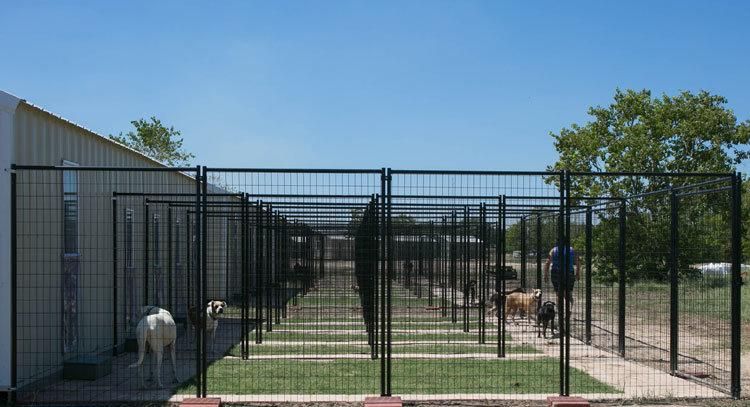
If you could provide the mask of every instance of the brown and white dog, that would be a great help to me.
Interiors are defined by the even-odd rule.
[[[156,366],[156,382],[159,388],[163,387],[161,379],[161,368],[164,348],[169,347],[170,349],[172,367],[175,383],[179,382],[176,367],[176,325],[172,316],[167,310],[154,306],[141,307],[141,312],[142,316],[136,327],[136,335],[138,346],[138,361],[128,366],[131,368],[138,367],[141,387],[145,388],[143,373],[143,364],[146,351],[150,350]]]
[[[208,302],[205,309],[206,319],[205,331],[210,340],[211,346],[210,351],[213,352],[216,332],[218,328],[218,320],[223,315],[227,305],[226,301],[213,300]],[[197,335],[197,330],[201,323],[201,316],[196,307],[190,307],[188,315],[193,328]]]
[[[518,312],[523,312],[530,323],[532,315],[536,315],[542,293],[540,289],[535,289],[530,293],[522,293],[518,292],[512,293],[506,297],[505,310],[506,318],[513,317],[514,322],[517,324],[515,316]]]

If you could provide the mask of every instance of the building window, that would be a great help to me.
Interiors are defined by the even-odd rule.
[[[78,233],[78,171],[73,170],[67,171],[63,171],[63,223],[63,245],[65,254],[79,254]],[[63,161],[63,166],[77,166],[78,164],[67,161]]]
[[[134,264],[133,229],[133,209],[126,209],[125,212],[125,266],[128,268],[133,268]]]

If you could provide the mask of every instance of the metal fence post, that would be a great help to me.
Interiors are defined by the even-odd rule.
[[[144,237],[143,261],[144,259],[143,268],[143,293],[142,306],[149,306],[149,269],[150,261],[149,257],[150,243],[149,239],[150,213],[148,199],[144,204],[144,224],[143,233]]]
[[[172,223],[173,218],[172,209],[172,205],[168,206],[167,227],[167,285],[168,283],[167,292],[167,303],[168,309],[174,311],[173,302],[173,265],[172,242],[173,238]]]
[[[679,321],[678,300],[678,264],[679,260],[678,213],[678,198],[673,188],[670,192],[670,295],[670,369],[672,376],[678,371],[678,348],[679,344],[678,339]]]
[[[263,310],[263,288],[264,280],[263,276],[264,264],[264,242],[265,244],[263,221],[264,221],[263,210],[263,204],[262,200],[258,200],[256,204],[256,248],[255,252],[256,256],[255,273],[255,292],[256,296],[255,300],[256,320],[255,319],[256,344],[261,344],[263,339],[263,327],[264,323]]]
[[[195,177],[196,182],[195,205],[195,236],[202,243],[202,231],[203,227],[202,222],[202,202],[205,197],[203,191],[204,180],[201,171],[201,167],[197,165]],[[203,269],[202,262],[205,254],[197,243],[194,250],[195,262],[195,298],[197,303],[195,306],[200,315],[205,315],[205,312],[199,312],[202,310],[201,285],[201,270]],[[206,329],[196,329],[196,381],[196,397],[202,397],[203,364],[202,361],[202,347],[203,335]],[[200,319],[205,324],[203,318]]]
[[[520,283],[521,287],[525,289],[527,286],[527,248],[526,244],[527,240],[526,231],[526,217],[524,216],[519,220],[520,226],[520,254],[521,258],[520,271]]]
[[[585,279],[585,339],[587,344],[591,344],[592,340],[592,262],[593,256],[592,252],[593,228],[592,209],[589,205],[586,209],[585,246],[586,257],[585,270],[586,274]]]
[[[506,281],[505,277],[506,263],[506,204],[506,199],[504,195],[500,199],[500,217],[499,222],[500,228],[499,232],[500,238],[500,245],[499,243],[501,263],[499,276],[500,278],[500,289],[499,298],[501,298],[500,304],[498,304],[497,311],[501,316],[499,319],[498,346],[498,357],[506,357],[506,326],[505,301]]]
[[[17,254],[17,176],[15,166],[11,165],[10,182],[11,186],[10,197],[11,200],[10,205],[11,214],[10,225],[10,236],[11,246],[10,250],[11,262],[10,288],[11,294],[10,300],[11,304],[11,358],[10,362],[11,366],[11,388],[8,397],[9,406],[15,403],[17,389],[18,359],[17,354],[18,350],[17,337],[17,263],[18,261]]]
[[[570,190],[571,186],[571,179],[570,172],[566,170],[565,175],[565,224],[564,238],[566,251],[564,264],[566,265],[563,281],[563,287],[565,287],[566,295],[572,297],[573,285],[569,284],[568,275],[568,270],[576,267],[569,248],[572,248],[570,225],[571,211],[572,202]],[[564,395],[568,396],[570,392],[570,321],[572,313],[572,301],[566,305],[565,325],[566,325],[564,338],[565,346],[564,383]]]
[[[542,218],[541,220],[542,213],[538,211],[536,218],[536,273],[537,279],[536,288],[541,290],[543,281],[542,270]]]
[[[566,180],[565,173],[560,173],[559,186],[559,208],[557,230],[558,234],[557,239],[557,253],[559,264],[559,279],[557,295],[558,299],[558,320],[560,324],[561,331],[559,345],[559,395],[565,395],[565,337],[569,335],[569,328],[566,324],[567,302],[566,294],[567,284],[567,275],[568,271],[567,260],[569,251],[565,241],[565,209],[566,205],[565,196],[565,186]],[[551,280],[556,277],[550,275]]]
[[[620,356],[625,357],[625,347],[626,323],[625,319],[626,307],[626,244],[626,201],[622,198],[619,210],[619,244],[618,248],[619,252],[618,263],[619,278],[618,285],[618,349]]]
[[[207,264],[208,244],[208,183],[207,168],[203,166],[202,186],[201,231],[201,266],[200,270],[201,278],[201,294],[198,308],[201,316],[201,327],[205,327],[207,316],[205,310],[208,294]],[[205,329],[196,329],[200,334],[201,368],[202,384],[202,397],[207,397],[207,346],[205,334]]]
[[[118,340],[118,320],[117,316],[118,312],[118,289],[117,285],[118,273],[118,253],[117,238],[118,234],[117,225],[117,200],[116,193],[113,193],[112,200],[112,270],[112,293],[113,297],[112,301],[113,305],[112,314],[112,333],[113,337],[112,342],[112,355],[116,356],[118,352],[117,350]],[[16,197],[12,196],[12,200]]]
[[[731,394],[733,398],[739,399],[741,395],[741,368],[740,364],[741,352],[741,287],[743,283],[741,275],[742,249],[742,207],[741,203],[742,191],[742,180],[741,173],[738,172],[733,175],[732,196],[732,255],[731,314],[732,331],[731,334]]]
[[[386,307],[387,305],[386,316],[387,348],[387,362],[386,383],[387,385],[386,396],[391,396],[392,376],[392,296],[392,280],[391,276],[393,272],[393,249],[392,226],[392,175],[389,167],[386,179],[387,185],[387,227],[388,249],[388,270]]]
[[[463,262],[461,284],[461,288],[463,295],[462,309],[463,321],[463,332],[469,332],[469,310],[467,286],[468,285],[470,269],[470,252],[469,235],[470,231],[469,226],[469,211],[468,206],[464,206],[464,227],[462,228],[463,232]]]
[[[380,231],[380,283],[380,308],[381,316],[380,320],[381,326],[380,333],[381,337],[380,344],[380,392],[381,396],[386,396],[388,387],[386,374],[387,366],[387,354],[386,349],[387,345],[386,340],[387,339],[386,314],[386,294],[387,281],[389,277],[388,272],[388,259],[391,253],[387,251],[387,245],[386,241],[387,237],[386,208],[387,201],[386,190],[387,178],[385,168],[381,168],[380,221],[379,229]]]

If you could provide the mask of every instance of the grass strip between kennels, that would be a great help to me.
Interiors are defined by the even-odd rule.
[[[214,394],[379,394],[380,361],[343,359],[327,361],[267,360],[236,361],[223,359],[211,364],[207,371],[208,393]],[[436,359],[432,360],[394,359],[392,366],[392,389],[395,394],[425,394],[490,393],[524,394],[531,393],[556,394],[559,390],[559,363],[557,359],[547,357],[529,360],[474,360]],[[619,393],[615,388],[600,382],[578,369],[571,368],[571,393]],[[179,388],[179,393],[194,393],[196,388],[189,381]]]

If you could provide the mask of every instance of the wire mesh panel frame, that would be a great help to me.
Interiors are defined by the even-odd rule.
[[[66,213],[64,207],[75,208],[73,195],[79,191],[66,190],[64,179],[41,183],[61,186],[61,192],[34,192],[24,191],[24,179],[19,184],[18,175],[24,172],[56,172],[73,171],[83,173],[102,174],[122,172],[142,173],[193,172],[198,174],[176,194],[149,192],[155,187],[159,188],[159,182],[141,182],[140,191],[125,191],[121,188],[110,188],[108,197],[98,196],[100,202],[112,202],[111,206],[99,205],[98,211],[107,213],[115,220],[107,228],[91,233],[89,237],[98,237],[111,242],[113,262],[106,261],[114,266],[109,268],[116,279],[127,273],[127,269],[135,267],[128,258],[130,251],[141,251],[144,255],[138,263],[143,265],[144,284],[125,292],[113,287],[109,299],[102,297],[105,302],[110,301],[128,303],[141,302],[145,305],[164,305],[168,308],[175,307],[175,318],[187,325],[186,308],[188,304],[203,304],[214,295],[209,294],[207,281],[212,280],[207,271],[218,261],[210,242],[219,235],[214,231],[220,223],[225,243],[223,259],[225,270],[243,270],[240,275],[227,271],[224,275],[225,296],[230,297],[229,289],[241,278],[240,291],[246,294],[235,297],[241,302],[241,321],[251,320],[248,292],[252,292],[252,279],[241,279],[250,268],[257,267],[256,261],[263,261],[264,267],[271,267],[281,275],[292,275],[294,267],[289,262],[297,250],[308,254],[301,256],[305,263],[300,267],[312,267],[315,271],[315,278],[309,281],[308,290],[329,272],[337,272],[326,259],[349,250],[326,241],[326,235],[302,230],[298,234],[283,213],[302,212],[302,216],[311,221],[321,216],[336,224],[334,212],[320,205],[314,210],[305,210],[273,201],[283,197],[270,194],[264,202],[243,191],[229,192],[218,190],[210,180],[211,175],[249,172],[291,174],[297,170],[269,170],[205,169],[198,171],[194,168],[182,169],[162,169],[155,171],[146,169],[98,168],[81,167],[76,169],[52,167],[17,166],[12,175],[12,189],[11,194],[13,214],[12,265],[14,319],[12,335],[15,348],[13,355],[14,386],[20,384],[19,401],[29,401],[23,393],[31,394],[22,374],[18,376],[18,366],[27,363],[27,343],[19,333],[20,324],[27,330],[30,318],[19,308],[19,302],[27,301],[28,295],[18,288],[30,287],[24,280],[24,272],[19,273],[19,265],[28,261],[18,254],[31,245],[28,241],[19,241],[18,236],[27,235],[29,220],[23,214],[29,211],[26,203],[18,204],[20,197],[34,195],[54,197],[62,202],[61,212]],[[513,206],[525,199],[535,199],[533,195],[517,194],[519,187],[512,185],[494,198],[475,206],[465,204],[453,205],[453,209],[410,231],[408,243],[401,244],[394,234],[398,229],[398,214],[413,213],[423,217],[433,217],[435,208],[425,205],[426,201],[438,199],[469,199],[470,194],[451,195],[441,198],[422,191],[409,196],[392,191],[392,178],[409,174],[453,176],[478,176],[487,175],[524,176],[519,172],[487,172],[394,171],[384,170],[364,170],[379,182],[370,182],[371,192],[362,196],[366,203],[361,206],[369,208],[368,226],[360,229],[362,245],[368,247],[367,251],[377,250],[378,285],[375,293],[377,309],[368,319],[377,319],[376,323],[366,322],[366,326],[375,328],[377,333],[366,327],[369,357],[379,358],[379,368],[369,374],[380,379],[379,389],[381,395],[391,395],[393,383],[399,391],[399,373],[393,374],[393,361],[403,357],[392,348],[399,328],[394,328],[392,317],[400,305],[393,303],[394,283],[397,279],[408,282],[410,293],[418,300],[424,299],[428,307],[438,306],[440,316],[450,318],[455,313],[454,321],[461,320],[461,332],[476,332],[480,345],[487,337],[487,327],[481,322],[484,309],[480,307],[475,311],[465,305],[446,307],[448,303],[456,303],[464,300],[463,305],[473,301],[465,286],[473,281],[470,276],[477,275],[478,298],[486,297],[491,286],[505,288],[505,280],[491,282],[490,274],[483,274],[484,263],[492,258],[491,247],[484,244],[473,244],[468,233],[458,233],[462,228],[473,229],[477,235],[484,236],[482,242],[490,240],[488,226],[493,216],[499,225],[502,219],[502,233],[494,233],[497,240],[496,248],[503,247],[502,253],[495,252],[496,265],[517,258],[512,246],[517,244],[518,256],[521,260],[516,267],[520,277],[519,285],[528,288],[542,285],[538,278],[531,284],[534,269],[539,270],[546,254],[536,247],[534,260],[528,265],[527,258],[532,246],[530,240],[543,231],[542,227],[533,228],[534,224],[544,219],[541,203],[520,208]],[[680,324],[687,311],[682,311],[684,304],[681,279],[675,280],[677,273],[671,274],[669,311],[670,315],[679,317],[671,319],[669,342],[669,374],[702,384],[737,398],[740,394],[739,360],[741,322],[739,316],[742,279],[740,275],[741,255],[741,176],[737,174],[690,174],[703,176],[704,181],[681,183],[679,188],[660,191],[677,211],[677,218],[672,213],[670,235],[663,238],[674,242],[679,242],[680,230],[677,226],[686,221],[681,219],[680,204],[689,205],[689,200],[702,195],[721,194],[726,195],[723,224],[725,236],[730,240],[724,261],[729,264],[727,276],[723,286],[721,306],[726,318],[722,329],[728,328],[732,331],[723,336],[728,343],[716,360],[722,367],[725,376],[719,384],[706,380],[680,367],[691,359],[680,351],[679,343],[685,339],[676,333],[684,329]],[[570,188],[576,177],[647,177],[682,178],[681,174],[632,174],[532,173],[537,175],[559,177],[559,196],[543,197],[560,201],[560,205],[549,210],[561,211],[556,224],[557,240],[564,242],[563,247],[573,242],[574,230],[584,226],[585,244],[585,282],[582,287],[587,291],[592,288],[591,275],[591,228],[596,212],[576,204],[583,197],[571,195]],[[579,322],[569,321],[563,307],[558,307],[558,321],[564,321],[564,333],[558,347],[559,363],[559,394],[569,394],[572,386],[580,383],[581,376],[571,375],[571,342],[582,338],[584,343],[591,343],[591,293],[579,290],[576,295],[585,297],[583,312],[583,330],[576,331]],[[198,329],[195,350],[188,359],[194,362],[195,375],[189,386],[189,393],[206,396],[215,392],[209,391],[212,383],[219,379],[216,375],[206,374],[212,364],[203,331]],[[623,315],[635,303],[625,300],[630,293],[624,280],[625,276],[622,272],[618,277],[616,310],[615,337],[617,343],[613,344],[615,353],[628,358],[635,351],[628,343],[628,333],[632,326]],[[35,402],[81,401],[93,393],[92,388],[68,384],[66,386],[48,387],[47,399],[42,392],[34,390]],[[617,250],[623,251],[631,228],[624,213],[629,210],[627,201],[636,197],[591,197],[591,202],[607,200],[619,218],[619,246]],[[126,345],[118,342],[128,319],[127,305],[123,315],[115,314],[110,330],[112,341],[111,353],[120,355]],[[268,330],[272,332],[276,324],[287,317],[287,308],[267,304],[272,297],[270,290],[265,299],[268,312],[262,314]],[[114,390],[98,393],[99,398],[143,400],[149,399],[150,395],[133,392],[130,388],[117,394]],[[62,256],[63,277],[71,284],[76,284],[76,256]],[[404,250],[415,260],[412,274],[406,274],[399,257]],[[63,337],[69,338],[65,346],[74,347],[80,334],[70,329],[63,330]],[[179,274],[184,266],[186,274],[195,273],[192,282],[187,281],[180,285],[174,282],[174,276]],[[238,358],[247,360],[251,355],[251,341],[242,341]],[[465,287],[451,297],[444,288],[453,279]],[[313,195],[309,191],[289,200],[300,206]],[[100,175],[99,179],[89,183],[118,184],[118,179]],[[180,304],[175,292],[189,290],[192,296]],[[141,199],[144,208],[135,211],[127,201]],[[66,232],[60,232],[61,244],[73,247],[79,243],[65,240]],[[616,268],[623,270],[629,266],[626,257],[621,256]],[[411,199],[416,205],[407,210],[398,199]],[[263,341],[263,329],[254,329],[256,344]],[[250,335],[251,325],[243,323],[241,333],[243,338]],[[352,200],[350,194],[338,192],[327,195]],[[348,170],[309,170],[320,173],[346,173]],[[365,289],[368,280],[357,279],[356,289]],[[229,195],[238,201],[237,205],[220,202]],[[513,225],[521,225],[521,237],[514,237]],[[144,292],[135,296],[136,300],[128,300],[128,296],[133,294],[134,290]],[[581,315],[581,310],[574,305],[573,309],[574,315]],[[132,223],[141,221],[141,229],[136,229]],[[185,259],[178,262],[173,262],[173,255]],[[262,253],[258,259],[247,253]],[[457,395],[450,392],[442,396],[449,398]],[[143,239],[127,237],[135,233]],[[438,239],[439,232],[450,231],[454,233],[439,233],[444,239]],[[126,375],[128,380],[134,380],[134,374]],[[672,251],[674,257],[680,248],[678,243],[678,247]],[[568,260],[562,256],[563,268]],[[207,316],[203,315],[201,323],[205,324]],[[44,216],[35,221],[43,224]],[[71,319],[70,327],[76,325],[75,320]],[[303,244],[294,243],[298,237]],[[342,217],[351,221],[354,216]],[[498,337],[499,342],[505,339],[503,335]],[[37,385],[49,384],[41,380]],[[710,180],[721,179],[721,184]],[[273,290],[284,290],[284,285]],[[296,296],[291,300],[296,302],[300,299]],[[50,206],[48,211],[59,210]],[[170,183],[161,181],[162,187]],[[478,326],[471,325],[474,318]],[[168,376],[170,372],[163,372],[164,377]],[[703,230],[709,230],[709,226],[703,226]],[[505,319],[502,308],[499,313]],[[238,227],[232,222],[241,222]],[[505,324],[501,324],[499,329],[504,329]],[[155,195],[146,198],[147,193]],[[177,225],[172,223],[179,218]],[[231,250],[228,244],[233,241]],[[356,254],[353,247],[352,255]]]

